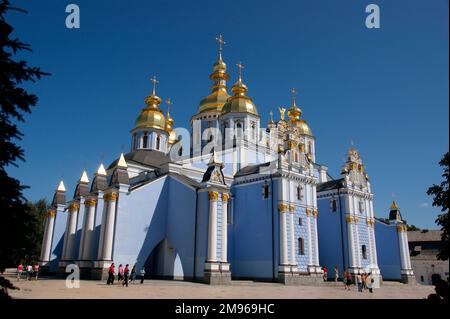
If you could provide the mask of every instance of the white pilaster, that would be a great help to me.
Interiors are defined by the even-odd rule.
[[[212,262],[217,261],[217,254],[216,250],[217,246],[217,209],[218,193],[214,191],[208,192],[209,202],[209,220],[208,243],[208,252],[207,261]]]
[[[104,241],[106,229],[107,218],[109,206],[109,201],[105,199],[107,198],[106,193],[103,198],[104,198],[104,203],[103,208],[102,219],[101,223],[99,239],[98,248],[97,259],[102,261],[103,257],[103,253]]]
[[[113,192],[104,195],[105,201],[108,201],[108,205],[106,221],[106,226],[104,235],[103,256],[102,260],[112,260],[112,251],[114,236],[114,229],[116,210],[117,193]]]
[[[228,219],[227,221],[228,215],[228,205],[229,195],[223,192],[222,197],[222,228],[221,249],[221,261],[223,262],[227,262],[227,231]]]
[[[72,260],[76,258],[73,255],[73,248],[77,230],[77,223],[79,207],[78,203],[74,202],[69,205],[68,210],[66,234],[64,246],[65,247],[64,260]]]
[[[43,263],[47,263],[50,259],[52,242],[56,213],[56,209],[50,209],[47,214],[47,225],[45,235],[45,237],[43,241],[43,246],[42,261]]]
[[[291,206],[289,208],[290,228],[291,232],[290,240],[290,244],[291,256],[290,264],[295,267],[297,266],[296,258],[295,243],[295,234],[294,219],[295,207],[292,203]],[[296,271],[296,269],[293,270]]]
[[[94,258],[92,254],[93,249],[92,245],[92,241],[95,225],[95,219],[96,199],[87,199],[84,203],[86,207],[85,213],[84,234],[82,246],[83,247],[82,251],[81,260],[91,260]]]

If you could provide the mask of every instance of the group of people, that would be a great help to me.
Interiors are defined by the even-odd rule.
[[[371,293],[373,293],[374,280],[371,275],[372,274],[363,273],[361,274],[356,274],[355,278],[358,291],[358,292],[362,292],[367,289]],[[353,283],[353,279],[352,274],[346,271],[344,274],[344,288],[347,290],[351,290],[350,287]]]
[[[136,269],[136,265],[134,265],[130,272],[129,265],[130,264],[126,264],[124,268],[122,264],[120,264],[118,269],[117,276],[117,280],[120,285],[128,287],[129,283],[135,284],[136,277],[137,273]],[[107,285],[114,285],[115,278],[116,274],[115,265],[116,264],[112,263],[108,270],[108,274]],[[145,276],[145,269],[143,266],[140,271],[140,283],[143,284]]]
[[[39,268],[39,264],[37,263],[33,264],[35,265],[28,264],[25,268],[24,265],[21,263],[20,263],[17,268],[17,278],[19,282],[22,277],[24,272],[25,272],[26,278],[26,280],[30,280],[33,278],[36,280],[38,280]]]
[[[358,288],[358,292],[363,292],[366,288],[371,293],[373,293],[374,280],[371,275],[372,274],[363,273],[355,275],[356,284]],[[351,286],[353,283],[353,278],[351,273],[345,271],[343,276],[344,290],[351,290]],[[323,279],[325,282],[328,281],[328,270],[326,266],[322,267],[323,273]],[[334,281],[337,283],[339,280],[339,270],[336,265],[334,268]]]

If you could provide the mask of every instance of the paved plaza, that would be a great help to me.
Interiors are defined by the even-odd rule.
[[[80,288],[74,288],[70,289],[66,287],[65,280],[59,279],[42,278],[37,281],[19,281],[11,275],[5,275],[21,290],[11,290],[10,295],[14,298],[37,299],[35,298],[49,299],[56,298],[60,299],[75,298],[95,299],[100,298],[126,299],[130,298],[135,299],[163,298],[174,299],[234,298],[253,299],[274,299],[278,298],[297,299],[342,299],[422,299],[434,292],[434,286],[407,285],[396,282],[384,282],[382,286],[371,294],[367,291],[359,293],[354,285],[351,291],[346,291],[341,283],[336,284],[331,282],[321,286],[286,286],[276,283],[267,283],[244,281],[235,281],[229,286],[213,286],[197,283],[177,281],[147,280],[142,284],[130,284],[128,288],[120,285],[108,286],[105,282],[80,280]]]

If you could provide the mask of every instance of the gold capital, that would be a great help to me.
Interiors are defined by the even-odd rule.
[[[91,207],[96,205],[96,200],[92,198],[90,198],[86,200],[84,204],[86,205],[84,206]]]
[[[311,211],[308,207],[306,210],[306,216],[309,217],[311,215]]]
[[[222,201],[224,202],[228,202],[229,198],[229,194],[225,193],[222,193]]]
[[[317,219],[318,211],[316,208],[313,210],[313,215],[315,219],[316,217]]]
[[[295,206],[294,205],[290,205],[289,207],[289,211],[290,213],[294,213],[295,211]]]
[[[47,211],[47,215],[50,219],[50,217],[55,217],[56,215],[56,210],[52,209],[51,209]]]
[[[72,202],[74,203],[69,204],[68,211],[71,212],[77,212],[79,208],[79,204],[76,202]]]
[[[287,211],[288,207],[288,205],[284,203],[279,203],[278,206],[278,211],[281,213],[285,213]]]
[[[217,201],[218,199],[218,192],[214,191],[209,191],[208,193],[208,197],[210,201]]]
[[[354,220],[352,216],[351,215],[347,215],[346,218],[346,223],[349,223],[350,224],[354,222]]]
[[[107,201],[111,201],[109,202],[116,201],[117,197],[118,197],[117,193],[113,192],[109,193],[108,193],[104,195],[104,200]]]

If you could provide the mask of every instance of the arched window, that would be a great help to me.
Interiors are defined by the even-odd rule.
[[[137,135],[135,132],[133,135],[133,139],[132,143],[133,145],[133,149],[136,149],[137,147]]]
[[[147,132],[145,132],[143,137],[142,148],[148,148],[148,137]]]
[[[310,142],[308,142],[308,153],[312,155],[312,143]]]
[[[298,254],[300,255],[304,255],[304,243],[303,238],[298,238]]]
[[[161,141],[161,137],[158,135],[156,139],[156,149],[159,150],[160,148]]]
[[[298,222],[299,226],[300,226],[304,225],[302,223],[302,219],[303,218],[299,217]]]
[[[253,121],[251,125],[252,131],[252,139],[255,140],[256,140],[256,126],[254,122]]]
[[[363,259],[367,259],[367,252],[366,245],[362,245],[362,257]]]

